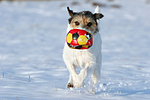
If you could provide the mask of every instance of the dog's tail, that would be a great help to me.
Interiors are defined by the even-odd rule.
[[[95,12],[93,13],[99,13],[100,12],[99,7],[98,5],[95,9]],[[99,19],[95,20],[98,22],[96,23],[99,23]]]
[[[99,13],[99,7],[98,5],[95,9],[95,12],[93,13]]]

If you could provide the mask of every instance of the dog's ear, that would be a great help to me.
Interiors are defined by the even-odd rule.
[[[77,13],[74,13],[72,9],[71,11],[68,6],[67,8],[68,12],[71,17],[72,17]]]
[[[95,13],[94,15],[95,19],[100,19],[104,17],[104,15],[100,13]]]
[[[98,12],[100,12],[99,7],[98,5],[95,9],[94,16],[94,17],[96,20],[98,24],[99,20],[100,19],[104,17],[104,15],[102,14]]]

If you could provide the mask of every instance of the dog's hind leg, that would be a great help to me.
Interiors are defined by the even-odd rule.
[[[95,86],[100,80],[100,69],[97,67],[94,71],[94,72],[91,76],[93,83]]]
[[[100,81],[101,69],[101,56],[98,56],[97,59],[97,64],[93,74],[91,76],[94,86],[95,85]]]

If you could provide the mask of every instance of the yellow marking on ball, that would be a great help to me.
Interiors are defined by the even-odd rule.
[[[87,43],[88,39],[87,40],[86,36],[82,35],[81,34],[77,40],[80,46],[81,45],[85,45]]]
[[[70,32],[67,36],[67,42],[70,43],[71,43],[72,39],[72,34]]]
[[[87,48],[89,47],[87,45],[83,45],[85,46],[81,46]]]

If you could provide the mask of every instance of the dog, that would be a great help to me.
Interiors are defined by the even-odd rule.
[[[71,29],[80,29],[85,30],[89,32],[93,35],[93,46],[88,49],[80,50],[76,49],[72,49],[68,47],[67,43],[65,43],[63,51],[63,59],[70,74],[69,80],[66,87],[69,88],[79,88],[83,86],[84,86],[84,81],[87,76],[91,75],[92,81],[95,86],[100,80],[101,66],[102,53],[101,55],[101,42],[102,44],[101,38],[99,32],[99,28],[98,24],[100,19],[104,17],[104,15],[100,13],[99,12],[99,7],[96,7],[94,15],[92,12],[88,11],[75,12],[68,7],[67,8],[68,12],[70,16],[70,17],[68,20],[69,22],[67,30],[67,34]],[[80,73],[78,74],[77,75],[76,68],[76,67],[80,67],[81,69]]]

